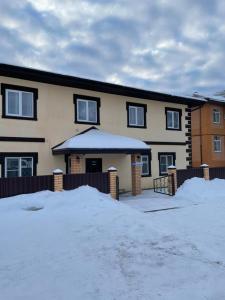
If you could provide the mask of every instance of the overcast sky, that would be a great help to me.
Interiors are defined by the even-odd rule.
[[[225,88],[225,0],[219,0],[154,0],[110,0],[88,0],[84,1],[68,0],[0,0],[0,33],[1,39],[0,62],[15,64],[83,77],[164,92],[189,95],[196,91],[210,95]]]

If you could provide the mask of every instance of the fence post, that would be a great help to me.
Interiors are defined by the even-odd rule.
[[[62,191],[63,189],[63,171],[60,169],[56,169],[54,170],[53,171],[53,181],[54,187],[53,185],[54,192],[58,191]]]
[[[115,167],[111,167],[108,169],[109,183],[109,188],[111,196],[113,199],[117,199],[117,169]]]
[[[207,164],[203,164],[199,167],[203,168],[203,176],[205,180],[209,180],[210,179],[209,176],[209,166]]]
[[[168,175],[170,175],[172,176],[169,176],[168,181],[168,189],[170,194],[175,195],[177,190],[177,170],[175,166],[169,166],[167,172],[168,170]],[[172,181],[171,178],[173,176]]]
[[[141,165],[142,167],[141,159],[141,155],[139,154],[132,154],[131,157],[131,167],[132,185],[132,195],[135,196],[136,196],[142,193],[141,184]]]

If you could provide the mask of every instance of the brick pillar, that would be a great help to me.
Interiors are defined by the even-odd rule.
[[[209,176],[209,166],[207,164],[203,164],[199,167],[203,168],[203,176],[205,180],[209,180],[210,179]]]
[[[63,171],[59,169],[55,169],[54,171],[53,169],[53,181],[54,187],[53,185],[54,191],[54,192],[58,191],[62,191],[63,189]]]
[[[169,193],[173,195],[174,194],[176,193],[177,189],[177,170],[175,166],[169,166],[168,169],[168,174],[173,176],[173,179],[169,176],[168,181],[168,187]]]
[[[141,194],[142,190],[141,189],[141,155],[139,154],[132,154],[131,156],[131,160],[132,184],[132,195],[135,196]]]
[[[70,157],[71,159],[71,174],[75,174],[82,173],[82,160],[81,155],[73,154],[72,153]]]
[[[109,187],[111,196],[113,199],[117,199],[117,187],[116,185],[117,169],[113,167],[111,167],[108,169],[109,183]]]

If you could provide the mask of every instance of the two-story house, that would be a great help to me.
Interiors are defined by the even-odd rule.
[[[0,138],[0,173],[2,177],[41,175],[50,174],[53,169],[59,168],[68,173],[97,172],[105,171],[111,166],[117,167],[120,180],[120,190],[131,190],[132,180],[131,166],[141,164],[141,183],[143,188],[150,188],[153,184],[153,178],[166,174],[168,165],[175,165],[179,168],[186,168],[191,166],[191,116],[190,107],[199,105],[202,101],[197,99],[178,96],[80,78],[27,68],[3,64],[0,64],[1,101]]]
[[[221,97],[207,97],[196,95],[200,98],[205,100],[206,102],[199,106],[198,106],[192,110],[192,163],[193,167],[198,167],[202,164],[205,163],[212,167],[218,167],[225,166],[225,103],[225,99]]]

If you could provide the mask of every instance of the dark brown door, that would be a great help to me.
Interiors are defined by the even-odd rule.
[[[102,172],[102,159],[100,158],[87,158],[86,161],[86,173],[91,173]]]

